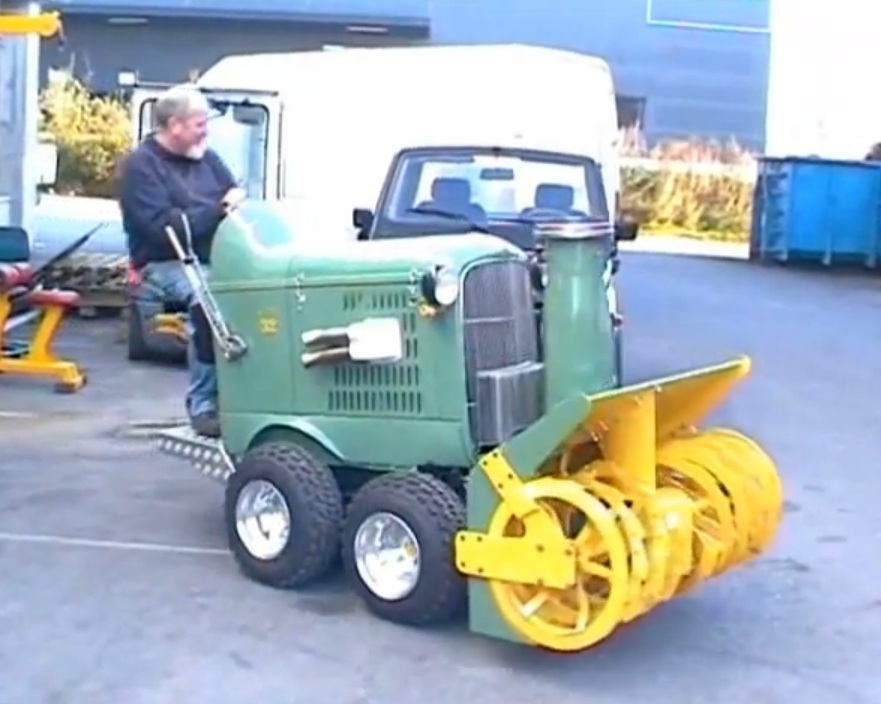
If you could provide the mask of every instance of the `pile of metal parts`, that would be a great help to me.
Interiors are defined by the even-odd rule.
[[[45,266],[51,253],[63,251],[85,231],[93,231],[92,236],[82,246],[60,258],[56,257],[47,269],[44,281],[47,287],[71,290],[79,293],[84,307],[99,307],[120,308],[126,304],[128,265],[126,237],[120,218],[118,206],[114,201],[102,199],[44,195],[35,209],[31,225],[32,243],[31,261],[38,266]]]
[[[120,308],[126,306],[128,277],[128,257],[124,255],[93,253],[76,253],[55,264],[46,272],[45,285],[50,288],[59,288],[75,291],[80,294],[86,306]]]

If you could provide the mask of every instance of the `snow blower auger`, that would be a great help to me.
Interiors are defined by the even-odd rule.
[[[561,652],[586,649],[610,635],[618,625],[628,622],[702,582],[762,553],[772,540],[780,520],[782,501],[780,482],[772,461],[753,441],[730,429],[697,430],[694,426],[728,394],[732,386],[749,373],[750,361],[744,358],[721,365],[600,394],[576,396],[559,402],[543,419],[482,458],[469,480],[467,505],[470,530],[459,533],[456,540],[457,569],[471,577],[471,603],[492,603],[496,609],[471,610],[472,630],[498,636],[504,627],[530,643]]]
[[[310,584],[331,569],[340,554],[351,587],[375,615],[399,623],[422,625],[443,621],[467,607],[472,632],[558,651],[580,651],[599,643],[619,627],[768,549],[781,518],[782,490],[773,462],[753,440],[732,430],[696,427],[751,369],[746,358],[636,385],[618,387],[614,340],[603,278],[612,243],[611,228],[602,222],[563,227],[545,236],[545,278],[519,249],[494,236],[476,234],[353,242],[345,248],[298,236],[270,203],[248,203],[224,221],[214,242],[210,283],[200,275],[195,260],[182,254],[201,307],[193,310],[194,338],[200,359],[217,363],[222,439],[201,438],[184,426],[160,432],[160,447],[225,483],[225,516],[230,549],[242,572],[256,581],[282,588]],[[232,338],[239,353],[228,354]]]

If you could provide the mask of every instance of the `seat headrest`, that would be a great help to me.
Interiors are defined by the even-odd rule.
[[[471,187],[469,181],[463,178],[449,177],[440,177],[435,179],[432,184],[431,192],[433,200],[447,202],[468,203],[471,199]]]
[[[549,183],[543,183],[536,187],[534,201],[537,208],[547,208],[565,211],[572,209],[574,202],[574,188],[565,185]]]

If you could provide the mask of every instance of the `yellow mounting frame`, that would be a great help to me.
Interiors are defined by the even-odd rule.
[[[62,26],[59,12],[46,12],[35,15],[8,14],[0,12],[0,35],[27,35],[36,34],[44,38],[50,38],[61,32]]]

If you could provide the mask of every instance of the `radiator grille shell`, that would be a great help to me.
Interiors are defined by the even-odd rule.
[[[539,418],[543,412],[543,367],[539,351],[539,337],[534,310],[532,286],[528,264],[520,260],[481,262],[465,272],[462,289],[463,330],[467,393],[472,436],[481,448],[498,445]]]

